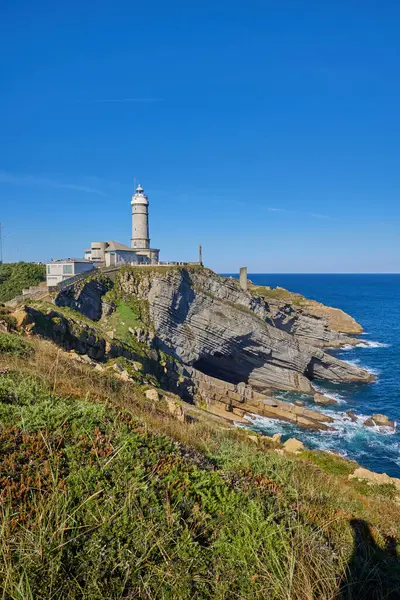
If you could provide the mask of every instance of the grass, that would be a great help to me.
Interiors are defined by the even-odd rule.
[[[249,286],[249,291],[254,295],[259,296],[263,298],[287,301],[295,305],[301,305],[305,300],[305,298],[299,294],[291,292],[282,288],[271,288],[268,286],[253,286]]]
[[[302,457],[321,468],[325,473],[331,474],[337,476],[345,476],[345,477],[354,472],[358,465],[353,461],[349,460],[337,455],[326,452],[314,450],[316,451],[306,451],[302,453]]]
[[[15,334],[3,332],[0,332],[0,354],[10,354],[20,356],[26,356],[31,351],[32,347],[26,340]]]
[[[400,508],[387,497],[365,494],[355,482],[347,480],[348,461],[322,453],[290,458],[270,450],[267,443],[250,441],[246,432],[207,420],[206,416],[191,424],[177,422],[167,411],[162,400],[156,405],[146,400],[139,385],[116,380],[112,373],[96,371],[87,364],[76,363],[52,343],[32,338],[33,352],[26,356],[0,351],[0,367],[7,371],[0,379],[0,531],[0,597],[4,599],[94,599],[101,598],[190,599],[273,599],[300,600],[368,597],[348,585],[345,597],[342,584],[354,547],[350,522],[353,518],[368,520],[381,551],[388,537],[400,539]],[[395,563],[386,556],[373,571],[382,586],[396,578]]]

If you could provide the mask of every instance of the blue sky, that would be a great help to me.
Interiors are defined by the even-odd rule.
[[[198,243],[203,243],[205,264],[218,271],[231,272],[246,264],[251,272],[400,272],[400,35],[400,3],[395,1],[234,1],[78,1],[6,0],[0,6],[0,218],[4,226],[4,260],[47,260],[53,257],[80,256],[91,240],[110,239],[130,243],[130,201],[135,176],[149,195],[152,245],[161,248],[162,260],[196,260]]]

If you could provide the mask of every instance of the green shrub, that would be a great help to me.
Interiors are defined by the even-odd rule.
[[[17,335],[9,333],[4,333],[0,332],[0,354],[11,354],[19,356],[25,356],[32,351],[32,345],[24,339]]]
[[[6,302],[21,294],[23,289],[36,285],[45,280],[46,273],[45,269],[45,265],[31,263],[19,262],[17,263],[6,263],[0,265],[0,302]]]

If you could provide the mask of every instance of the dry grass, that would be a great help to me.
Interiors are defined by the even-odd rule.
[[[211,576],[217,579],[207,583],[198,597],[231,598],[285,598],[289,600],[310,600],[314,598],[358,598],[356,590],[349,587],[345,593],[340,583],[353,550],[353,533],[349,523],[352,519],[367,520],[381,549],[389,538],[400,540],[400,507],[378,492],[366,495],[340,471],[340,466],[335,462],[336,475],[329,474],[329,460],[318,465],[311,462],[309,456],[292,458],[278,455],[261,437],[257,447],[246,432],[208,418],[206,414],[191,424],[179,422],[169,414],[163,401],[153,403],[148,401],[139,385],[117,379],[113,373],[96,371],[92,366],[71,360],[68,354],[51,343],[32,337],[30,343],[35,351],[27,357],[0,353],[0,367],[40,380],[45,388],[58,397],[92,403],[115,415],[131,414],[140,425],[140,435],[161,435],[179,442],[180,453],[191,464],[198,464],[203,472],[215,471],[227,487],[248,499],[256,498],[259,511],[265,502],[271,509],[270,524],[266,513],[262,531],[257,533],[255,524],[261,517],[251,517],[251,530],[242,540],[248,549],[257,547],[252,541],[261,535],[258,554],[251,557],[242,551],[240,540],[226,540],[228,551],[223,544],[220,566],[244,574],[239,584],[241,596],[230,595],[229,577],[217,571]],[[34,552],[35,545],[47,553],[48,532],[55,536],[58,522],[65,520],[66,495],[59,487],[58,470],[52,478],[55,487],[49,505],[41,504],[41,512],[34,515],[35,526],[31,523],[19,543],[24,544],[25,552]],[[139,595],[134,593],[124,597],[163,598],[188,598],[187,591],[179,591],[171,570],[163,576],[158,595],[154,596],[146,582]],[[30,598],[31,576],[11,566],[8,575],[14,583],[6,589],[14,591],[2,598]],[[174,512],[167,497],[163,503],[166,535],[177,535],[166,526]],[[238,519],[237,528],[244,527],[243,516],[231,506],[232,519]],[[9,560],[9,544],[2,542],[3,557]],[[35,443],[42,456],[46,451],[39,437]],[[145,522],[143,534],[156,543]],[[43,593],[40,598],[60,597],[55,591],[53,595]],[[165,589],[175,589],[175,596],[168,595]],[[60,574],[54,573],[54,591]],[[38,525],[45,516],[46,530]],[[98,596],[81,594],[82,598],[94,598]],[[61,535],[57,547],[64,543]],[[11,522],[3,516],[3,524]],[[252,580],[246,581],[246,571]],[[15,583],[17,572],[20,579]]]

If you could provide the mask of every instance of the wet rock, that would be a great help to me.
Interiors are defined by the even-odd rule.
[[[395,429],[395,423],[389,419],[386,415],[382,414],[374,414],[364,422],[364,425],[370,427],[377,426],[381,426],[390,427],[391,429]]]
[[[325,406],[337,404],[336,400],[323,394],[319,393],[315,393],[314,396],[314,403],[319,405],[323,405]]]
[[[305,406],[305,402],[301,400],[296,400],[294,403],[296,406],[301,407]]]
[[[357,416],[353,411],[349,410],[350,411],[346,411],[346,414],[352,422],[357,422]]]

